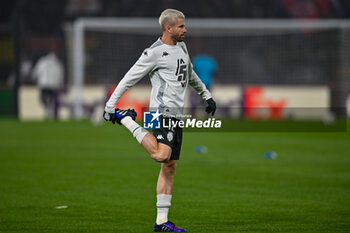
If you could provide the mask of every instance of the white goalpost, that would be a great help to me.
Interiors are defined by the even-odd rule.
[[[73,53],[72,57],[73,63],[72,69],[73,77],[74,103],[74,115],[76,119],[80,119],[84,117],[83,114],[83,99],[84,73],[84,66],[85,62],[84,51],[84,34],[86,30],[109,31],[127,33],[139,32],[155,34],[159,28],[155,20],[153,19],[140,19],[118,18],[82,18],[75,21],[73,27],[73,40],[72,49]]]

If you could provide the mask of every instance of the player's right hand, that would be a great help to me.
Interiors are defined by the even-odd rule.
[[[115,124],[116,118],[116,117],[115,113],[109,113],[105,111],[104,110],[103,117],[106,121],[110,121],[114,124]]]

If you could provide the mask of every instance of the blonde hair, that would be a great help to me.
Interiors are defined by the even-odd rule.
[[[179,18],[184,19],[185,19],[185,15],[181,12],[177,10],[173,9],[165,9],[161,14],[159,18],[159,23],[163,31],[165,30],[165,26],[167,25],[174,26]]]

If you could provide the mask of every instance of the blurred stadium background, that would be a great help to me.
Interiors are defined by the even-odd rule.
[[[57,97],[56,114],[59,119],[66,119],[91,117],[100,112],[111,88],[118,83],[128,69],[137,59],[144,49],[150,45],[161,32],[157,24],[157,18],[162,9],[169,7],[176,8],[183,11],[187,17],[188,35],[186,41],[193,59],[198,54],[208,54],[216,60],[218,66],[212,90],[221,108],[253,107],[271,109],[264,113],[248,111],[237,113],[239,117],[252,118],[298,118],[300,114],[291,112],[293,108],[320,108],[322,113],[316,113],[317,117],[327,118],[339,115],[344,116],[346,109],[350,104],[350,70],[350,29],[349,14],[350,4],[344,0],[314,0],[296,1],[292,0],[206,1],[118,1],[101,0],[29,1],[5,1],[1,9],[0,60],[1,116],[13,116],[25,120],[40,120],[46,118],[40,100],[40,93],[33,76],[33,70],[41,57],[55,50],[64,67],[64,84]],[[135,89],[130,90],[123,100],[120,107],[133,106],[140,108],[147,105],[150,85],[148,79],[144,78]],[[187,100],[187,106],[191,106],[191,101]]]

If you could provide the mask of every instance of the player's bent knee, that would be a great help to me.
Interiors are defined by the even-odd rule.
[[[170,157],[169,155],[164,153],[161,153],[157,152],[159,153],[155,153],[150,156],[155,160],[155,161],[163,163],[169,161]]]
[[[167,145],[160,143],[158,143],[158,147],[156,152],[152,153],[151,152],[151,157],[158,162],[164,163],[165,162],[169,161],[169,160],[171,156],[172,149]]]

